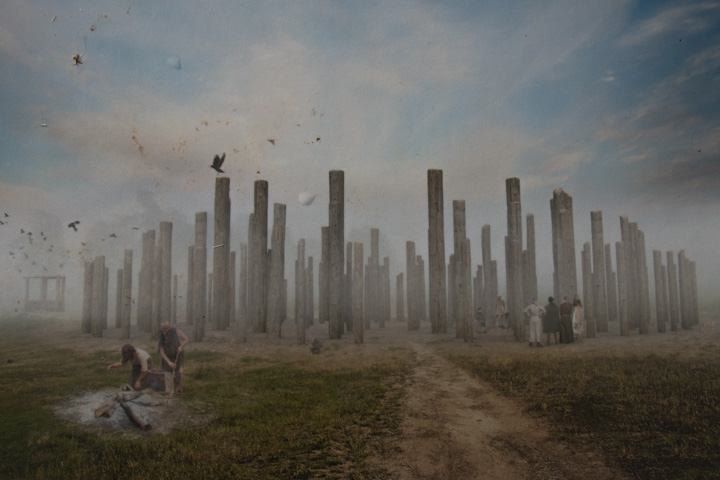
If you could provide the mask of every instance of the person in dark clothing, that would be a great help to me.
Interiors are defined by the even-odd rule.
[[[566,344],[573,343],[574,339],[572,321],[573,307],[565,296],[559,306],[560,322],[560,342]]]
[[[546,336],[546,345],[550,345],[550,336],[553,335],[555,344],[558,344],[558,333],[560,330],[560,315],[558,307],[554,303],[554,299],[552,296],[548,298],[548,304],[544,307],[546,312],[542,319],[543,332]]]
[[[187,336],[181,331],[173,326],[169,322],[165,321],[160,324],[160,336],[158,344],[158,350],[162,359],[162,367],[165,377],[165,388],[170,398],[176,393],[182,393],[182,377],[184,362],[184,353],[183,349],[185,345],[189,340]]]

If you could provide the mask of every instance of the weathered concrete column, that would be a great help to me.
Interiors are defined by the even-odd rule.
[[[428,187],[428,201],[429,223],[428,233],[429,297],[429,313],[432,333],[447,333],[447,285],[445,261],[444,224],[443,170],[429,169],[427,173]]]
[[[482,265],[476,265],[476,274],[473,280],[473,312],[477,311],[478,308],[483,308],[483,297],[484,293],[483,276],[483,269]]]
[[[418,287],[417,297],[419,305],[418,307],[419,315],[419,321],[423,322],[427,321],[427,309],[426,307],[427,303],[426,290],[425,267],[424,261],[421,255],[416,255],[417,289]]]
[[[404,296],[404,283],[403,272],[400,272],[396,277],[396,320],[399,322],[405,322]]]
[[[678,262],[679,306],[681,322],[681,326],[683,330],[689,329],[691,325],[690,324],[688,298],[688,283],[687,262],[684,249],[678,253]]]
[[[116,283],[115,320],[115,328],[121,328],[122,315],[122,311],[123,279],[123,269],[116,269]]]
[[[188,248],[187,271],[186,308],[185,322],[189,326],[193,325],[193,304],[194,268],[193,270],[194,262],[194,245],[190,245]]]
[[[159,316],[161,321],[165,320],[170,321],[172,313],[171,312],[172,306],[171,302],[172,298],[171,288],[172,272],[172,234],[173,226],[172,222],[164,221],[160,223],[159,237],[158,242],[161,247],[162,256],[159,263],[161,271],[160,298],[160,312]]]
[[[471,306],[471,275],[470,271],[471,259],[469,241],[466,236],[465,202],[461,200],[454,200],[453,204],[454,272],[454,310],[456,321],[456,337],[463,338],[465,342],[473,342],[473,330]]]
[[[102,309],[102,328],[107,330],[108,326],[108,321],[109,299],[109,276],[110,278],[109,266],[104,269],[103,281],[102,300],[103,304]]]
[[[665,326],[665,322],[666,314],[664,308],[664,296],[663,291],[667,289],[663,282],[662,271],[662,262],[661,251],[657,250],[653,250],[654,279],[655,285],[656,316],[658,332],[663,333],[666,331]]]
[[[507,300],[509,319],[517,341],[525,341],[525,334],[524,309],[522,293],[523,292],[521,263],[522,249],[522,221],[520,191],[520,180],[516,178],[507,178],[506,183],[507,217],[507,235],[505,239],[506,252]]]
[[[380,268],[380,279],[382,306],[379,318],[379,328],[384,328],[386,322],[388,322],[390,318],[390,286],[389,269],[390,271],[389,257],[383,257],[383,264]]]
[[[363,277],[363,243],[355,242],[354,247],[353,278],[353,325],[354,343],[359,344],[364,343],[364,329],[363,306],[364,302],[363,295],[364,278]]]
[[[629,336],[629,320],[628,316],[629,312],[628,306],[627,285],[627,274],[626,270],[627,266],[627,262],[625,252],[625,244],[622,242],[616,242],[617,281],[618,289],[618,304],[620,328],[620,332],[621,336]]]
[[[615,321],[617,318],[618,309],[617,302],[617,284],[616,275],[612,268],[612,263],[611,248],[610,244],[605,244],[605,261],[606,281],[608,312],[608,321]]]
[[[274,203],[273,226],[271,240],[271,249],[269,271],[269,284],[267,312],[267,328],[269,336],[281,338],[281,332],[282,314],[284,310],[281,303],[284,280],[285,246],[286,206],[285,204]],[[304,278],[304,264],[301,273]]]
[[[367,265],[365,268],[365,288],[364,295],[365,299],[364,308],[365,323],[368,330],[372,323],[380,323],[381,299],[380,271],[379,258],[379,229],[375,228],[371,228],[370,254]]]
[[[593,283],[593,297],[594,315],[598,332],[608,332],[607,286],[604,242],[603,229],[602,211],[591,211],[591,227],[593,270],[592,269]]]
[[[583,246],[582,257],[583,292],[583,302],[584,322],[586,325],[586,335],[589,339],[595,337],[596,328],[594,315],[593,296],[592,256],[590,242],[586,242]]]
[[[495,289],[492,282],[491,253],[491,226],[485,223],[482,227],[481,239],[482,249],[483,281],[484,287],[483,298],[481,306],[484,312],[492,314],[492,310],[496,296]]]
[[[641,297],[642,299],[638,261],[638,247],[637,222],[627,222],[628,236],[627,242],[623,236],[622,239],[626,246],[626,258],[628,269],[628,282],[626,283],[628,290],[628,297],[630,324],[630,328],[640,328],[642,314],[641,305]],[[622,223],[623,217],[621,217],[621,233],[622,231]]]
[[[328,321],[329,315],[329,276],[330,254],[329,227],[323,226],[321,229],[321,241],[322,245],[321,260],[319,267],[319,323],[324,324]]]
[[[94,337],[102,337],[103,324],[102,326],[104,304],[104,299],[102,290],[105,285],[104,279],[105,273],[105,256],[99,255],[95,257],[93,264],[93,282],[91,319],[92,333]]]
[[[353,290],[353,259],[352,242],[346,242],[345,263],[345,273],[343,277],[344,285],[345,286],[343,294],[344,300],[344,313],[345,323],[347,331],[354,331],[354,313]]]
[[[132,309],[132,273],[133,253],[133,249],[124,249],[124,258],[122,284],[122,299],[121,334],[121,339],[130,339],[131,307]]]
[[[538,297],[536,258],[535,231],[534,216],[533,214],[526,214],[526,241],[527,243],[526,248],[527,265],[524,277],[528,281],[523,284],[523,289],[527,303],[527,304],[531,303],[533,299]]]
[[[314,276],[313,257],[309,256],[307,259],[307,263],[305,271],[305,280],[304,284],[305,288],[305,321],[306,325],[314,325],[314,318],[315,314],[314,305],[314,285],[313,287]]]
[[[297,344],[304,345],[306,341],[305,335],[306,323],[304,315],[305,311],[305,287],[304,283],[305,279],[305,239],[298,240],[297,258],[295,265],[295,314],[296,334]]]
[[[641,309],[640,330],[640,334],[649,334],[650,308],[649,285],[647,262],[645,242],[644,232],[638,229],[637,233],[638,251],[638,264],[640,283],[640,293]]]
[[[267,249],[268,227],[268,181],[258,180],[254,182],[254,206],[252,236],[249,241],[248,311],[255,333],[266,333],[266,316],[267,294],[266,288],[267,274]]]
[[[698,294],[697,285],[696,262],[691,260],[689,269],[690,279],[690,285],[691,287],[690,291],[691,295],[692,315],[692,319],[693,325],[699,325],[699,317]]]
[[[162,242],[161,242],[153,247],[153,263],[155,267],[153,271],[152,286],[152,310],[150,330],[152,340],[157,340],[159,337],[159,326],[163,319],[161,315],[161,306],[163,302],[161,297],[163,277],[162,261],[163,251]]]
[[[248,316],[247,312],[248,276],[248,245],[245,243],[241,243],[240,254],[240,264],[239,269],[240,273],[238,283],[238,339],[240,343],[246,343],[247,337]]]
[[[193,257],[193,311],[194,341],[202,341],[204,337],[206,317],[207,275],[207,212],[195,212],[195,243]]]
[[[237,319],[236,284],[236,251],[230,251],[229,270],[229,320],[231,324],[235,324]]]
[[[177,309],[178,287],[178,277],[175,273],[173,276],[172,303],[171,310],[171,323],[176,326],[177,323]]]
[[[661,280],[664,287],[662,294],[663,294],[663,299],[662,299],[664,315],[664,325],[668,323],[670,318],[669,302],[668,293],[668,282],[667,269],[665,265],[662,265],[661,270]]]
[[[155,230],[147,230],[142,237],[141,268],[139,277],[138,300],[138,325],[141,331],[146,332],[150,332],[151,330],[153,307],[152,287],[155,274],[154,254],[155,238]]]
[[[213,274],[208,272],[207,277],[208,277],[207,284],[207,292],[206,315],[206,324],[209,324],[211,329],[217,329],[213,316],[213,301],[214,297],[213,294],[214,290],[213,279]]]
[[[213,255],[213,308],[212,312],[213,322],[217,330],[226,330],[229,324],[229,268],[231,203],[229,198],[230,182],[229,177],[216,177],[215,182],[214,213],[214,230],[212,251]]]
[[[574,229],[572,197],[561,189],[556,189],[553,193],[553,197],[550,201],[551,213],[554,272],[554,297],[561,300],[565,295],[571,300],[578,291]]]
[[[92,332],[92,310],[93,288],[94,262],[87,262],[86,260],[84,267],[84,281],[82,310],[81,323],[81,331],[84,335]],[[29,279],[26,277],[26,298],[27,296]],[[26,300],[26,311],[27,309],[27,298]]]
[[[343,312],[344,272],[343,273],[344,260],[344,172],[340,170],[331,170],[329,174],[329,183],[330,193],[329,216],[330,266],[329,301],[329,333],[330,339],[340,339],[344,324]]]
[[[408,330],[418,330],[420,326],[419,312],[417,298],[417,282],[415,246],[414,242],[410,241],[406,241],[406,264],[407,286],[407,301],[408,323]]]

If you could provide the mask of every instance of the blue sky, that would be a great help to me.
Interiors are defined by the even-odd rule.
[[[549,200],[557,187],[574,196],[577,250],[590,238],[590,210],[603,210],[606,244],[619,241],[619,216],[625,214],[644,231],[650,260],[653,249],[679,251],[697,261],[701,301],[712,302],[720,278],[716,247],[720,186],[720,2],[548,1],[543,2],[403,1],[382,2],[10,1],[0,4],[0,210],[12,215],[0,229],[0,280],[3,310],[23,296],[21,276],[48,272],[68,275],[75,296],[83,260],[104,253],[111,269],[120,267],[123,248],[134,248],[139,270],[140,231],[173,220],[175,272],[183,274],[195,211],[212,211],[215,172],[208,167],[214,154],[226,151],[233,212],[233,250],[243,241],[256,178],[270,183],[270,202],[288,205],[288,258],[293,258],[298,238],[307,238],[309,254],[319,257],[320,226],[327,224],[328,170],[346,171],[346,239],[369,243],[369,227],[381,228],[381,255],[390,255],[393,275],[404,270],[404,241],[415,240],[419,253],[427,256],[426,170],[444,169],[447,255],[451,244],[451,200],[466,200],[468,233],[478,259],[482,224],[491,224],[494,256],[504,277],[505,178],[520,177],[524,214],[535,214],[541,296],[552,292]],[[21,228],[54,236],[53,253],[19,233]],[[297,195],[304,190],[318,193],[312,206],[299,205]],[[75,219],[83,221],[77,234],[65,226]],[[20,245],[36,260],[17,258]],[[167,63],[171,55],[180,58],[180,70]],[[75,54],[82,54],[83,65],[72,65]]]

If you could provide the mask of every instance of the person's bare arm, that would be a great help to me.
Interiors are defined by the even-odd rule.
[[[178,348],[177,352],[178,356],[183,350],[184,345],[189,342],[189,338],[180,330],[176,329],[177,334],[179,339],[181,340],[181,344]]]

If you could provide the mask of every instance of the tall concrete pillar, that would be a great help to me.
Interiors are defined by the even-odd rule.
[[[482,248],[482,256],[484,293],[481,307],[486,314],[492,314],[492,311],[496,296],[492,282],[491,253],[491,248],[490,225],[486,224],[482,226],[481,240]]]
[[[477,265],[476,275],[473,279],[473,312],[477,311],[478,308],[483,308],[483,293],[484,289],[483,280],[483,269],[482,265]]]
[[[171,289],[172,273],[172,232],[173,226],[172,222],[164,221],[160,222],[159,239],[159,244],[161,247],[162,256],[159,263],[161,271],[160,298],[161,298],[160,307],[160,320],[171,321],[172,297]]]
[[[592,273],[593,279],[593,294],[594,315],[598,332],[608,332],[607,284],[603,228],[602,211],[591,211],[591,227],[592,249],[593,269]]]
[[[590,242],[586,242],[583,246],[582,257],[583,294],[583,302],[584,322],[586,325],[586,335],[589,339],[595,337],[596,328],[594,315],[593,296],[592,255]]]
[[[157,340],[159,337],[159,326],[163,319],[161,311],[163,302],[162,293],[163,276],[164,274],[162,266],[163,252],[162,242],[158,244],[153,247],[153,262],[154,266],[152,282],[152,310],[150,330],[152,340]]]
[[[613,321],[617,320],[618,309],[617,302],[617,283],[616,274],[612,269],[612,263],[611,248],[610,244],[605,244],[605,261],[606,281],[608,312],[608,321]]]
[[[103,280],[102,299],[103,306],[102,307],[102,328],[107,330],[108,326],[108,318],[109,296],[109,280],[110,274],[109,269],[107,266],[104,270]]]
[[[314,277],[313,256],[309,256],[307,259],[307,263],[305,273],[305,321],[307,325],[314,325],[314,318],[315,314],[314,305],[314,285],[313,287]]]
[[[130,339],[130,331],[132,300],[132,273],[133,251],[132,249],[124,249],[124,258],[122,282],[122,305],[121,328],[121,339]]]
[[[691,260],[689,269],[690,279],[690,285],[692,312],[692,319],[693,325],[699,325],[699,317],[698,294],[697,285],[696,262]]]
[[[93,279],[92,300],[91,321],[92,333],[94,337],[102,337],[103,324],[102,326],[104,304],[104,299],[102,290],[105,285],[104,281],[105,271],[105,257],[98,254],[95,258],[93,264]]]
[[[235,324],[237,319],[236,284],[237,286],[236,277],[237,279],[236,262],[236,251],[230,251],[229,272],[229,320],[231,324]]]
[[[353,281],[353,327],[354,343],[359,344],[363,343],[364,339],[364,328],[363,307],[364,303],[363,294],[364,279],[363,278],[363,243],[354,242]]]
[[[620,334],[623,336],[629,336],[629,313],[627,287],[627,262],[625,252],[625,244],[622,242],[616,242],[617,281],[618,291],[618,306]]]
[[[267,276],[267,249],[268,227],[268,182],[263,180],[255,180],[253,226],[251,233],[252,237],[249,241],[249,247],[248,306],[249,314],[255,333],[266,333],[266,311],[267,293],[265,288]]]
[[[509,319],[517,341],[525,341],[525,334],[524,309],[522,293],[523,292],[521,263],[522,247],[522,219],[520,195],[520,180],[516,178],[507,178],[506,183],[507,217],[507,234],[505,238],[506,256],[507,305],[509,313]]]
[[[662,271],[662,255],[660,250],[653,250],[653,260],[654,272],[655,292],[656,314],[658,333],[665,333],[665,321],[664,298],[663,291],[667,289],[663,282]]]
[[[193,306],[194,268],[194,245],[190,245],[188,248],[187,271],[186,308],[185,322],[189,326],[193,325]]]
[[[561,189],[556,189],[553,193],[553,197],[550,201],[551,211],[554,276],[554,297],[560,299],[566,296],[571,300],[578,291],[573,211],[572,197]]]
[[[298,240],[297,258],[295,265],[295,314],[296,334],[297,344],[304,345],[306,341],[305,335],[306,323],[304,315],[305,311],[304,303],[305,301],[305,287],[304,283],[305,277],[305,239]]]
[[[470,243],[466,236],[465,202],[461,200],[453,200],[454,262],[454,280],[455,284],[453,301],[456,320],[456,331],[465,342],[473,342],[473,327],[471,305],[472,297],[471,282],[471,260]]]
[[[371,323],[380,323],[381,299],[381,295],[382,289],[380,283],[379,246],[379,229],[375,228],[371,228],[370,254],[367,265],[365,268],[365,287],[364,298],[365,296],[364,309],[365,322],[369,329]]]
[[[429,217],[428,240],[429,251],[428,255],[429,275],[428,279],[429,287],[429,313],[432,333],[445,333],[447,329],[447,285],[445,261],[444,224],[443,170],[429,169],[427,173],[428,187],[428,207]]]
[[[404,283],[403,272],[400,272],[396,277],[396,320],[399,322],[405,322],[404,296]]]
[[[84,335],[92,332],[92,310],[93,288],[94,262],[87,262],[86,260],[84,267],[84,281],[82,310],[81,323],[81,331]],[[29,279],[26,277],[26,298],[27,296]],[[26,300],[26,309],[27,311],[27,298]]]
[[[206,315],[206,323],[213,329],[217,328],[213,315],[214,310],[213,307],[213,301],[214,297],[213,295],[214,289],[213,274],[208,272],[207,277],[208,277],[207,284],[207,292]]]
[[[662,292],[663,296],[662,300],[663,306],[664,317],[663,322],[665,326],[668,323],[670,318],[669,302],[668,293],[668,282],[667,269],[665,265],[662,265],[661,270],[661,280],[664,287]],[[662,330],[666,332],[666,329]]]
[[[206,318],[207,304],[206,306],[207,290],[207,212],[195,212],[195,242],[193,260],[193,315],[194,337],[194,341],[202,341],[204,337]]]
[[[150,332],[151,330],[153,307],[152,287],[155,274],[154,253],[155,239],[155,230],[147,230],[142,237],[141,268],[139,277],[138,300],[138,325],[141,331],[146,332]]]
[[[420,326],[419,311],[417,297],[417,271],[415,249],[415,244],[411,241],[406,241],[406,265],[407,287],[407,303],[408,325],[408,330],[418,330]]]
[[[644,232],[637,230],[638,258],[638,273],[640,280],[640,299],[641,305],[640,334],[649,334],[650,308],[649,283],[646,250]]]
[[[526,305],[532,302],[533,299],[538,297],[537,273],[536,264],[535,226],[533,214],[526,214],[526,223],[527,233],[526,231],[527,253],[526,255],[527,259],[524,279],[525,277],[528,281],[522,286],[525,293]]]
[[[346,242],[345,263],[345,273],[343,279],[345,287],[344,290],[344,302],[345,308],[344,315],[347,331],[354,331],[353,325],[354,319],[353,284],[353,259],[352,242]]]
[[[687,262],[684,249],[678,253],[678,274],[679,296],[679,305],[681,324],[682,329],[685,330],[690,329],[689,306],[688,301]]]
[[[390,271],[389,257],[385,257],[383,257],[383,263],[380,269],[380,278],[382,306],[379,318],[379,327],[383,329],[390,318],[390,286],[389,269]]]
[[[417,286],[418,289],[417,296],[418,301],[419,321],[423,322],[427,321],[427,302],[426,291],[425,266],[424,261],[421,255],[417,255],[416,258]]]
[[[330,248],[329,227],[323,226],[321,230],[322,255],[319,267],[319,323],[324,324],[328,322],[329,314],[329,282]]]
[[[115,328],[121,328],[122,316],[122,310],[123,304],[122,300],[123,290],[123,269],[116,269],[116,285],[115,318]]]
[[[242,343],[246,343],[247,339],[248,313],[247,315],[248,277],[248,245],[245,243],[241,243],[240,256],[240,264],[239,269],[240,273],[238,281],[238,340]]]
[[[285,244],[286,205],[284,204],[274,203],[273,226],[271,240],[271,249],[269,275],[269,286],[267,312],[268,335],[278,338],[281,338],[281,329],[282,317],[284,309],[281,303],[284,280]],[[304,278],[304,265],[301,274]]]
[[[331,170],[329,174],[330,199],[329,210],[330,274],[331,280],[329,284],[329,334],[331,339],[340,339],[344,323],[343,313],[344,271],[344,189],[344,172],[340,170]]]
[[[173,276],[172,303],[171,310],[171,323],[176,326],[177,323],[177,309],[178,287],[178,277],[175,273]]]
[[[215,182],[214,213],[213,258],[213,308],[212,313],[214,326],[218,330],[226,330],[229,324],[229,279],[230,226],[231,204],[229,196],[230,182],[229,177],[216,177]]]

